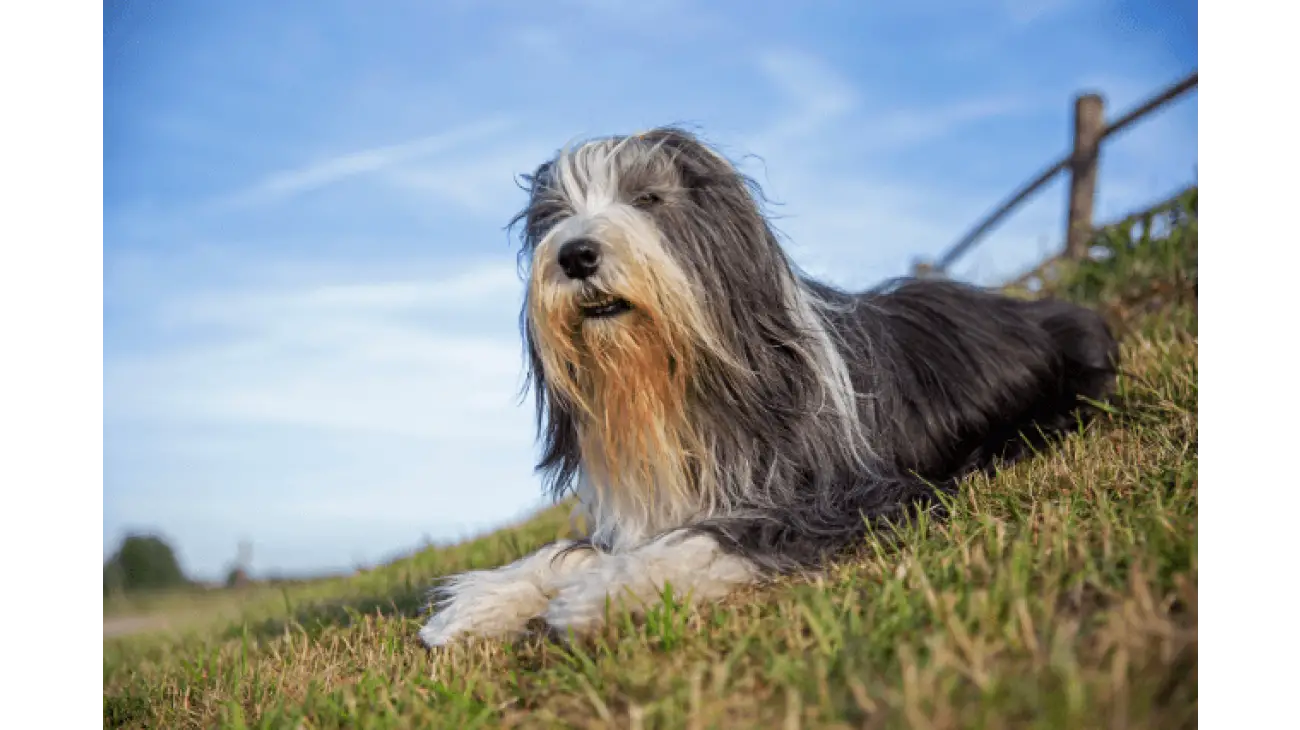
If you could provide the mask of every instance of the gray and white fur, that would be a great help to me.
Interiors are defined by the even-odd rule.
[[[899,280],[867,292],[849,293],[804,276],[783,252],[762,207],[762,192],[729,161],[685,130],[662,128],[565,147],[525,180],[529,201],[518,217],[529,284],[521,321],[543,452],[538,467],[552,495],[575,494],[592,532],[585,540],[558,542],[505,567],[456,575],[437,589],[437,610],[419,634],[427,646],[441,646],[464,636],[511,637],[539,616],[555,633],[580,632],[602,625],[608,602],[641,612],[661,599],[665,586],[696,601],[716,600],[744,585],[794,571],[814,571],[862,544],[868,529],[937,506],[936,495],[953,492],[964,475],[1014,461],[1077,426],[1093,412],[1083,399],[1103,399],[1113,388],[1119,349],[1099,314],[1055,300],[1024,301],[949,281]]]

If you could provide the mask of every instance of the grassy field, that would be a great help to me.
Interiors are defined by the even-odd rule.
[[[953,728],[988,727],[1097,728],[1195,727],[1197,696],[1197,414],[1196,201],[1193,189],[1175,210],[1172,228],[1109,231],[1099,239],[1106,257],[1059,273],[1053,291],[1101,307],[1122,334],[1125,377],[1107,414],[1057,449],[989,478],[971,478],[946,523],[920,522],[903,530],[894,548],[878,538],[823,577],[756,588],[716,606],[690,610],[672,605],[638,622],[620,619],[601,636],[568,648],[536,638],[510,644],[486,642],[429,654],[416,641],[425,589],[440,574],[507,562],[569,531],[563,508],[549,510],[530,522],[455,547],[431,549],[354,577],[157,603],[156,610],[178,617],[169,631],[104,641],[104,724],[113,727],[423,727],[834,728],[871,727]]]

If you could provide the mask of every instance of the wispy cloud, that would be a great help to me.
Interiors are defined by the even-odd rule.
[[[108,418],[149,418],[175,422],[267,423],[464,439],[482,438],[481,420],[467,416],[499,416],[514,410],[522,362],[519,343],[502,325],[514,322],[521,285],[513,265],[501,262],[431,280],[398,280],[319,284],[289,290],[279,287],[178,294],[160,313],[161,322],[171,330],[192,333],[190,345],[123,355],[106,364],[106,377],[115,396],[106,400]],[[487,333],[452,327],[458,317],[490,325]]]
[[[378,172],[403,163],[477,143],[507,131],[514,124],[505,118],[491,118],[405,142],[341,154],[300,168],[275,172],[245,189],[223,196],[211,206],[220,210],[269,204],[362,175]]]
[[[822,161],[809,159],[810,147],[840,160],[849,155],[869,155],[881,152],[897,152],[957,132],[965,125],[1022,113],[1037,106],[1039,100],[1021,95],[978,95],[924,105],[901,103],[884,97],[876,90],[857,86],[841,71],[815,55],[789,50],[762,54],[757,61],[759,67],[782,101],[780,114],[743,139],[743,144],[750,149],[781,150],[794,146],[801,150],[804,164]]]
[[[859,94],[856,88],[835,69],[816,56],[795,50],[787,49],[764,53],[757,60],[758,67],[780,97],[785,111],[759,132],[745,139],[745,144],[752,149],[777,149],[792,142],[805,140],[823,130],[836,121],[844,118],[859,105]]]
[[[861,139],[867,143],[863,148],[867,151],[888,150],[909,147],[951,134],[972,123],[1003,118],[1032,109],[1035,105],[1035,99],[1006,95],[959,100],[925,108],[897,108],[883,111],[868,122]]]
[[[767,192],[779,202],[777,223],[795,260],[810,273],[849,287],[868,286],[886,275],[907,272],[915,256],[932,252],[955,236],[960,226],[980,212],[979,198],[958,199],[939,197],[932,190],[910,186],[899,181],[888,160],[956,135],[970,124],[1013,117],[1035,109],[1035,98],[1005,94],[981,96],[926,104],[899,102],[866,85],[856,84],[822,57],[806,52],[786,50],[761,54],[756,64],[782,101],[778,113],[741,138],[738,151],[762,153],[762,169],[750,161],[742,161],[767,184]]]
[[[465,212],[484,217],[494,216],[503,222],[522,202],[517,176],[531,171],[558,148],[560,141],[543,139],[539,136],[530,139],[514,140],[487,147],[450,159],[438,159],[431,161],[413,161],[407,164],[395,165],[380,176],[384,183],[417,201],[440,200],[456,206]]]

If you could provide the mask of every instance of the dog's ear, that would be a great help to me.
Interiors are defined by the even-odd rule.
[[[638,135],[645,141],[670,151],[674,164],[681,175],[684,187],[695,189],[703,188],[713,183],[734,178],[737,172],[728,160],[695,135],[679,127],[660,127]]]
[[[548,160],[537,167],[534,172],[518,175],[518,185],[529,194],[530,199],[535,198],[538,192],[551,184],[553,162]]]
[[[538,166],[534,172],[521,174],[517,178],[516,183],[528,196],[528,200],[524,207],[510,221],[506,228],[513,230],[518,226],[522,247],[520,251],[521,258],[527,255],[536,244],[540,236],[537,217],[538,210],[539,194],[552,185],[553,167],[552,161],[547,161]]]

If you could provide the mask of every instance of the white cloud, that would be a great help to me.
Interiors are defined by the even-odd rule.
[[[379,171],[407,161],[452,150],[490,138],[509,129],[513,124],[504,118],[491,118],[405,142],[341,154],[303,167],[273,173],[245,189],[223,197],[212,205],[216,209],[225,209],[266,204],[334,184],[352,177]]]
[[[868,151],[891,150],[912,147],[918,144],[946,136],[966,125],[986,120],[1000,118],[1025,111],[1031,107],[1031,101],[1023,98],[995,96],[994,97],[966,99],[928,108],[896,108],[885,110],[867,120],[860,139]]]
[[[761,171],[746,162],[744,166],[759,177],[770,197],[778,201],[776,226],[786,235],[785,246],[807,272],[845,286],[862,287],[908,271],[914,256],[931,253],[950,242],[964,224],[982,212],[980,200],[941,197],[929,189],[915,189],[889,176],[884,165],[874,169],[870,162],[883,155],[903,152],[959,132],[966,125],[1019,113],[1030,107],[1031,100],[1005,96],[974,97],[933,106],[873,105],[871,89],[858,89],[830,64],[814,55],[790,50],[761,54],[757,65],[783,99],[782,113],[742,139],[740,153],[756,153],[764,159]]]
[[[560,146],[562,140],[539,140],[517,141],[476,150],[475,154],[449,160],[443,159],[425,163],[414,162],[396,166],[384,172],[382,179],[385,184],[400,191],[414,201],[440,200],[451,203],[464,211],[485,217],[495,217],[504,222],[524,201],[517,184],[518,175],[531,172]]]
[[[744,140],[749,150],[776,149],[788,143],[807,139],[853,111],[859,103],[858,91],[839,72],[815,56],[794,50],[781,50],[764,53],[758,59],[759,68],[774,88],[784,99],[784,107],[791,110],[769,124],[760,132]]]
[[[843,74],[823,60],[810,54],[789,50],[765,53],[758,58],[758,67],[784,100],[780,108],[787,110],[744,141],[750,150],[780,150],[791,145],[817,146],[835,156],[902,149],[945,136],[968,124],[1023,112],[1033,107],[1033,99],[1003,95],[987,96],[978,95],[933,106],[907,106],[891,98],[887,104],[874,103],[871,89],[858,89]]]
[[[220,325],[236,328],[265,327],[276,322],[292,321],[299,316],[321,321],[331,318],[371,318],[408,313],[436,313],[449,309],[465,309],[514,298],[522,285],[513,262],[499,261],[471,266],[439,279],[353,278],[347,281],[331,280],[302,284],[264,283],[253,289],[185,294],[183,300],[173,302],[159,314],[177,326]]]
[[[266,423],[440,437],[467,442],[493,434],[496,419],[514,419],[523,363],[515,322],[522,287],[512,261],[470,269],[440,280],[359,281],[315,284],[287,290],[278,288],[186,294],[157,308],[170,330],[186,334],[186,343],[146,352],[122,353],[106,362],[107,416],[183,421],[214,421],[250,424]]]

